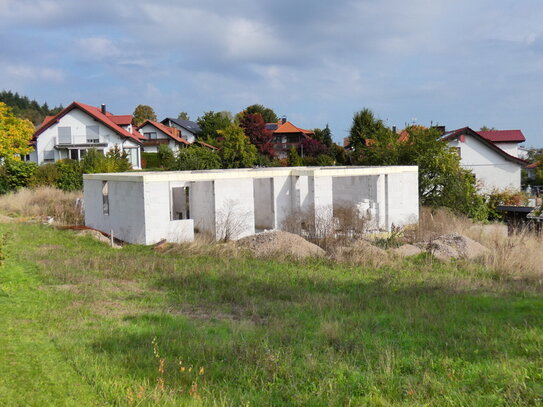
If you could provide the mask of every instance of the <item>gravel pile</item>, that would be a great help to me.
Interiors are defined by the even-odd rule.
[[[448,260],[452,258],[458,258],[473,259],[481,256],[487,253],[490,250],[477,242],[463,235],[457,234],[445,234],[433,240],[425,242],[421,242],[414,244],[421,249],[429,253],[441,260]]]
[[[286,258],[303,259],[311,257],[321,257],[325,256],[325,251],[321,248],[298,235],[282,231],[266,231],[237,240],[236,243],[239,247],[249,250],[256,258]]]

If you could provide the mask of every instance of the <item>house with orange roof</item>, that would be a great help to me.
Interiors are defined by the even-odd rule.
[[[78,102],[73,102],[56,115],[46,117],[34,134],[32,141],[34,150],[26,159],[41,164],[67,159],[81,160],[89,149],[95,149],[105,154],[116,147],[127,154],[127,157],[133,168],[141,169],[141,148],[144,137],[136,130],[131,115],[114,115],[106,110],[106,104],[96,107]]]
[[[298,150],[304,139],[309,138],[314,134],[313,131],[300,128],[288,121],[284,115],[283,118],[276,123],[267,123],[266,128],[272,132],[274,137],[273,140],[273,148],[278,158],[286,158],[290,149],[293,147]]]

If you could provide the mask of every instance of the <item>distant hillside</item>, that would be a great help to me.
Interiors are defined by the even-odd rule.
[[[0,101],[6,104],[12,108],[14,113],[16,116],[28,119],[33,122],[36,126],[42,123],[45,116],[57,114],[64,107],[60,106],[51,108],[45,102],[42,106],[35,100],[31,100],[26,96],[20,96],[17,92],[15,93],[8,91],[2,91],[0,94]]]

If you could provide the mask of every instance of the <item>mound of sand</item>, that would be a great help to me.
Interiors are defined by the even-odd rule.
[[[236,243],[239,247],[249,250],[256,258],[270,258],[274,257],[304,259],[310,257],[321,257],[325,256],[325,251],[321,248],[298,235],[282,231],[266,231],[237,240]]]
[[[447,234],[430,241],[417,243],[415,245],[421,249],[431,254],[435,257],[441,260],[448,260],[452,258],[458,258],[473,259],[481,256],[487,253],[490,250],[477,242],[463,235],[457,234]]]

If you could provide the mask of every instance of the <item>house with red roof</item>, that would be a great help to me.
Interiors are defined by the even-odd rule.
[[[176,128],[167,126],[161,123],[149,120],[147,120],[136,128],[145,139],[143,142],[143,148],[144,152],[158,153],[158,145],[164,144],[168,146],[174,153],[179,151],[179,149],[191,144],[192,143],[182,137],[180,130]]]
[[[106,110],[106,106],[96,107],[77,102],[73,102],[55,116],[48,116],[34,134],[32,142],[35,150],[29,155],[29,160],[42,164],[63,159],[81,160],[89,149],[95,148],[105,154],[116,147],[125,153],[133,168],[141,169],[141,148],[144,138],[136,129],[131,115],[114,115]]]
[[[284,117],[276,123],[267,123],[266,128],[272,132],[274,137],[273,140],[273,148],[278,158],[286,158],[290,149],[294,147],[298,150],[304,139],[309,138],[314,134],[313,131],[303,129],[296,126]]]
[[[521,130],[505,130],[475,131],[468,127],[446,132],[441,138],[459,153],[461,166],[472,171],[477,179],[478,186],[482,192],[489,192],[495,189],[508,189],[521,190],[521,171],[528,163],[520,157],[519,143],[525,142],[525,138]]]

